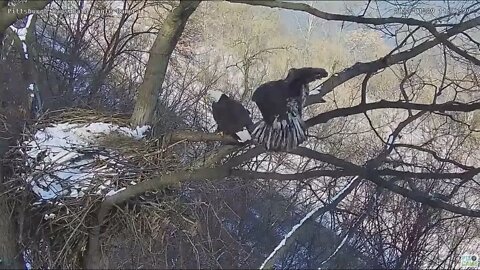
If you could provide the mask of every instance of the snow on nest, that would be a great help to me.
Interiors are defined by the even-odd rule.
[[[32,171],[27,177],[27,181],[31,186],[33,191],[43,200],[50,200],[61,197],[77,198],[83,196],[87,193],[109,196],[117,192],[108,176],[114,176],[118,174],[119,164],[109,158],[95,147],[96,139],[114,132],[138,140],[142,138],[150,126],[138,127],[134,129],[123,127],[108,123],[98,123],[80,124],[60,123],[38,131],[30,141],[24,142],[29,160],[28,164]]]

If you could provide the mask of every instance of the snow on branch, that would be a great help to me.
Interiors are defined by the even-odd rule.
[[[359,226],[371,212],[373,209],[373,207],[380,196],[384,191],[384,189],[377,187],[377,189],[373,196],[370,197],[368,202],[364,213],[357,219],[352,227],[350,227],[340,243],[331,255],[320,263],[320,265],[324,265],[337,255],[339,252],[345,245],[349,239],[358,228]]]
[[[319,216],[328,211],[335,208],[361,181],[362,177],[354,176],[347,185],[332,198],[329,203],[323,206],[315,208],[306,215],[299,223],[292,227],[291,231],[286,234],[284,238],[262,264],[259,269],[271,268],[276,260],[281,257],[281,255],[285,253],[294,241],[301,230],[302,226],[307,222],[314,222]]]

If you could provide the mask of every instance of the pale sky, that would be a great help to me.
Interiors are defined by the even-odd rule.
[[[399,17],[409,17],[424,20],[428,20],[451,12],[452,10],[461,14],[465,12],[467,7],[479,1],[469,0],[471,1],[417,1],[415,5],[410,1],[372,1],[365,16],[370,17],[379,17],[379,13],[386,17],[392,16]],[[339,22],[327,21],[316,18],[304,12],[285,10],[280,10],[282,22],[290,33],[296,33],[300,27],[304,32],[309,24],[309,17],[313,19],[313,23],[317,25],[312,35],[322,37],[329,37],[346,34],[350,31],[360,27],[360,25],[351,23],[343,25]],[[310,5],[322,11],[334,13],[358,15],[362,14],[367,5],[368,1],[300,1]],[[385,40],[390,46],[394,46],[393,40]],[[457,18],[461,18],[460,14]]]

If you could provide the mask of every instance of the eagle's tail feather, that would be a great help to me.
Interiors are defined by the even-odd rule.
[[[236,134],[238,137],[239,138],[238,141],[242,143],[245,142],[250,141],[252,138],[250,133],[246,127],[244,127],[244,129],[238,132],[236,132]]]
[[[306,131],[304,123],[300,116],[288,113],[287,119],[283,120],[279,120],[275,119],[271,125],[268,124],[263,121],[256,127],[252,133],[253,137],[256,142],[265,146],[267,150],[278,151],[287,151],[293,149],[306,140]]]

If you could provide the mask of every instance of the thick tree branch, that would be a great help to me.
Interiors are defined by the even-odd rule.
[[[122,203],[147,191],[156,191],[161,190],[167,187],[174,186],[186,181],[194,179],[200,179],[204,180],[213,179],[218,179],[223,178],[229,175],[231,168],[238,166],[256,156],[264,152],[264,151],[261,147],[257,147],[248,150],[242,154],[234,157],[224,164],[214,168],[202,168],[195,170],[186,170],[172,173],[154,178],[150,180],[141,182],[135,185],[130,186],[126,189],[106,198],[103,204],[107,208],[113,205]],[[101,215],[99,216],[103,217],[106,215]]]
[[[437,160],[441,162],[446,162],[454,165],[465,170],[472,170],[477,169],[474,167],[465,165],[457,161],[451,159],[445,158],[440,157],[435,151],[428,149],[423,148],[419,146],[407,144],[394,144],[394,147],[400,147],[412,149],[423,152],[425,152],[431,155]]]
[[[428,104],[410,103],[399,101],[394,102],[392,101],[380,100],[382,101],[365,104],[360,104],[352,107],[342,108],[320,114],[307,120],[306,123],[308,127],[310,127],[321,123],[325,123],[334,118],[343,117],[354,115],[377,109],[403,109],[424,111],[433,112],[457,111],[462,112],[470,112],[480,109],[480,103],[473,103],[465,104],[467,103],[450,102],[439,104]]]
[[[375,170],[376,173],[381,176],[395,176],[401,178],[427,179],[470,179],[474,176],[480,173],[479,167],[474,169],[460,173],[452,173],[424,172],[426,173],[419,172],[415,172],[401,171],[389,169]]]
[[[196,179],[209,180],[220,179],[229,176],[231,172],[231,168],[237,166],[250,159],[266,151],[261,146],[247,150],[246,152],[231,159],[223,165],[213,168],[205,167],[198,169],[191,169],[175,172],[157,177],[131,186],[113,195],[106,198],[101,205],[97,215],[98,225],[92,229],[89,237],[88,252],[85,266],[89,269],[107,267],[106,262],[103,261],[100,250],[100,231],[105,219],[113,206],[121,204],[148,191],[160,190],[181,184],[183,182]],[[232,149],[226,147],[227,152]]]
[[[232,176],[236,176],[248,179],[270,179],[283,181],[290,180],[302,180],[320,177],[342,177],[359,175],[349,170],[340,169],[334,170],[315,170],[291,174],[283,174],[272,172],[259,172],[235,169],[231,173]],[[374,170],[375,174],[382,176],[395,176],[401,178],[428,179],[468,179],[477,174],[480,173],[480,169],[474,169],[474,170],[461,173],[440,173],[430,172],[420,173],[394,170],[390,169],[382,169],[380,170]],[[361,170],[365,172],[366,168]]]
[[[141,182],[135,185],[130,186],[126,189],[106,198],[102,204],[99,214],[99,220],[104,220],[112,206],[120,204],[130,199],[149,191],[161,190],[167,187],[176,186],[183,182],[196,179],[206,180],[210,180],[223,178],[229,175],[229,167],[220,166],[215,168],[203,168],[196,170],[188,170],[176,172],[154,178],[150,180]]]
[[[444,40],[477,26],[480,25],[480,16],[460,24],[448,29],[445,33],[441,33],[438,37],[432,40],[424,42],[406,51],[401,52],[383,57],[374,61],[363,63],[357,63],[350,67],[334,75],[325,81],[322,85],[319,94],[309,96],[306,102],[308,105],[321,102],[322,97],[331,92],[334,88],[359,75],[368,73],[372,73],[384,68],[415,57],[439,44]]]
[[[156,103],[161,91],[170,58],[173,51],[181,36],[189,18],[199,5],[200,1],[188,1],[182,0],[179,4],[172,12],[170,12],[164,21],[160,31],[158,34],[150,51],[150,56],[147,64],[143,83],[140,85],[133,113],[132,114],[131,121],[134,126],[147,124],[152,122]]]
[[[453,205],[433,197],[427,193],[420,191],[407,189],[399,186],[389,181],[382,179],[379,174],[374,171],[376,170],[369,169],[334,157],[329,155],[317,152],[307,148],[301,147],[291,152],[301,156],[307,157],[338,166],[350,173],[354,173],[374,183],[378,186],[385,188],[393,192],[413,200],[430,206],[434,208],[440,208],[455,213],[466,216],[476,217],[480,217],[480,210],[473,210]],[[478,168],[475,170],[471,171],[464,177],[472,177],[480,172]]]
[[[282,257],[285,252],[289,250],[289,249],[305,232],[304,228],[315,223],[315,220],[326,212],[329,211],[334,210],[340,202],[356,188],[361,182],[362,178],[356,176],[341,190],[332,198],[331,198],[330,202],[321,207],[317,207],[311,211],[296,225],[293,228],[277,246],[273,252],[269,255],[260,267],[260,269],[272,269],[274,264],[277,259]]]
[[[207,133],[195,131],[175,131],[165,135],[164,138],[167,141],[171,143],[181,141],[200,142],[215,141],[219,141],[227,143],[240,144],[237,140],[232,137],[227,135],[223,135],[216,133]]]
[[[0,8],[0,33],[4,33],[7,28],[17,20],[22,19],[32,13],[27,11],[42,10],[46,6],[53,0],[30,0],[23,3],[18,4],[13,7],[3,6],[5,7]]]
[[[303,3],[287,2],[271,0],[264,1],[246,0],[227,0],[228,2],[235,3],[239,3],[257,6],[262,6],[272,8],[278,8],[306,12],[318,18],[330,21],[335,21],[350,22],[362,24],[378,25],[393,24],[403,24],[412,26],[431,27],[435,27],[436,25],[426,21],[423,21],[410,18],[393,17],[381,18],[375,18],[331,13],[321,11],[307,4]]]
[[[308,171],[300,173],[288,174],[283,174],[271,172],[259,172],[243,170],[239,170],[235,169],[237,170],[232,170],[231,175],[247,179],[272,179],[281,181],[290,180],[302,180],[324,176],[333,177],[355,176],[356,174],[350,172],[339,170],[318,170]]]
[[[331,91],[337,86],[358,75],[372,73],[386,67],[414,57],[435,46],[442,43],[460,55],[478,65],[480,61],[466,52],[460,49],[448,40],[448,38],[463,32],[480,24],[480,17],[456,25],[448,30],[444,33],[439,33],[436,29],[437,25],[430,22],[418,20],[410,18],[390,17],[384,18],[372,18],[357,16],[328,13],[321,11],[306,4],[302,3],[275,1],[228,0],[229,2],[284,9],[306,12],[318,18],[330,21],[352,22],[357,23],[374,25],[397,24],[401,24],[413,26],[419,26],[424,28],[431,32],[435,39],[430,41],[425,42],[406,51],[384,57],[374,61],[366,63],[357,63],[353,66],[341,72],[334,75],[323,83],[319,94],[309,96],[307,100],[307,105],[322,102],[322,97]]]

